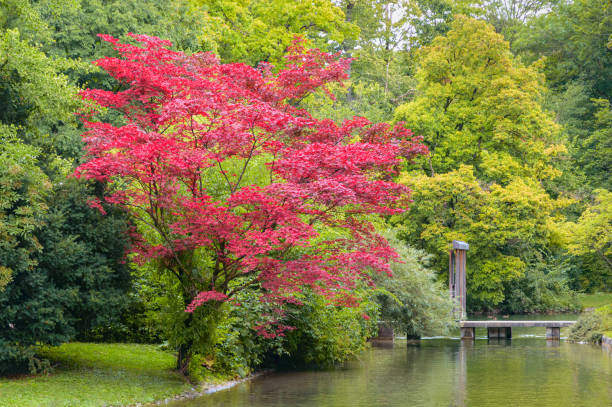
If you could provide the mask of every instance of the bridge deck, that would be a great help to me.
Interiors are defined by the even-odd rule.
[[[479,321],[460,321],[460,327],[465,328],[493,328],[516,327],[545,327],[549,328],[556,327],[567,327],[576,323],[576,321],[523,321],[493,320],[483,320]]]

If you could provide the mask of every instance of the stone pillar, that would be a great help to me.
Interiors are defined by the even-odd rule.
[[[460,328],[461,332],[461,339],[470,340],[474,340],[475,338],[475,328],[473,327],[462,327]]]
[[[505,330],[505,338],[507,339],[511,339],[512,337],[512,328],[510,327],[504,327],[506,328],[501,328]]]
[[[556,340],[556,341],[560,340],[560,327],[547,327],[546,330],[546,339],[549,340]]]
[[[488,327],[487,330],[487,335],[488,339],[496,339],[500,337],[499,334],[499,332],[500,328],[496,327]]]
[[[491,327],[487,328],[487,333],[488,339],[511,339],[512,335],[511,332],[511,327]]]

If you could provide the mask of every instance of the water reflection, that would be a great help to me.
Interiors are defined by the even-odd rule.
[[[187,402],[175,403],[174,407],[218,406],[253,407],[274,406],[320,407],[423,406],[594,406],[612,406],[612,358],[594,346],[569,344],[563,341],[551,343],[541,338],[516,338],[512,340],[478,340],[474,342],[446,339],[435,339],[416,342],[397,341],[392,346],[388,343],[382,347],[374,347],[363,354],[360,360],[350,363],[344,368],[331,371],[309,371],[276,373],[241,384],[231,389]]]

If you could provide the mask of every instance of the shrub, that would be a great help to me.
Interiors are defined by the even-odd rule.
[[[429,267],[432,256],[427,255],[424,251],[415,249],[403,243],[394,236],[390,234],[386,237],[400,256],[399,261],[392,264],[392,276],[381,275],[376,278],[377,288],[374,298],[381,308],[380,318],[396,328],[400,332],[404,333],[409,337],[418,337],[428,335],[445,334],[454,325],[452,311],[452,304],[447,293],[440,283],[436,282],[434,273]]]
[[[596,309],[596,310],[582,315],[578,320],[576,324],[571,327],[568,339],[574,342],[583,342],[598,343],[600,342],[604,332],[612,330],[612,304]]]
[[[286,337],[283,343],[283,349],[286,353],[280,360],[281,364],[296,366],[303,366],[325,368],[336,366],[356,356],[367,347],[367,339],[375,334],[376,324],[374,318],[369,317],[377,313],[377,305],[364,299],[359,307],[352,308],[334,306],[321,296],[310,294],[301,306],[297,306],[288,311],[287,324],[294,328],[285,333]]]

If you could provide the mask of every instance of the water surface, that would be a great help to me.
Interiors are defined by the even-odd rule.
[[[274,373],[195,400],[171,404],[175,407],[215,406],[262,407],[291,406],[302,407],[439,406],[567,406],[612,407],[612,357],[594,345],[571,344],[566,342],[547,342],[544,338],[544,327],[536,331],[513,332],[513,340],[487,341],[485,329],[477,330],[478,339],[473,343],[450,338],[426,339],[417,342],[397,341],[390,346],[374,347],[363,354],[359,360],[348,363],[344,368],[330,371],[307,371]]]

